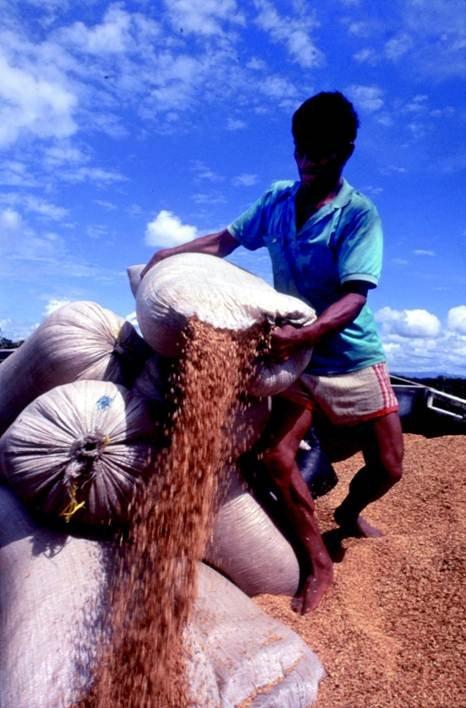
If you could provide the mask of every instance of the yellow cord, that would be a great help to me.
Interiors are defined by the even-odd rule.
[[[70,500],[67,506],[63,510],[59,515],[64,518],[66,523],[68,523],[73,515],[80,509],[85,506],[85,501],[78,502],[76,496],[77,491],[76,484],[72,483],[69,490]]]
[[[60,514],[65,520],[68,523],[73,515],[79,510],[85,506],[85,501],[78,502],[77,497],[77,486],[75,482],[70,485],[69,492],[70,500],[67,506],[63,510]],[[102,445],[105,446],[110,445],[112,441],[110,436],[105,435],[102,441]]]

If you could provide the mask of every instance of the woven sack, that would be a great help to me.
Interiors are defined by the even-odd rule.
[[[291,546],[250,492],[236,465],[232,465],[225,476],[225,486],[220,495],[219,507],[216,513],[212,533],[204,559],[235,583],[242,591],[251,596],[264,593],[269,594],[283,594],[292,596],[297,592],[299,581],[299,565],[295,554]]]
[[[108,570],[113,561],[113,548],[111,544],[74,537],[38,526],[11,492],[0,486],[0,708],[68,708],[85,695],[92,676],[104,612]],[[197,638],[192,632],[191,655],[187,672],[194,708],[222,705],[214,669]]]
[[[95,655],[104,608],[108,567],[112,560],[112,548],[110,544],[73,537],[40,527],[35,523],[12,493],[0,487],[0,708],[68,708],[85,695],[95,663]],[[223,577],[201,563],[194,612],[185,635],[191,655],[188,661],[187,674],[192,708],[233,708],[238,705],[248,705],[254,708],[306,708],[315,700],[319,680],[324,676],[322,666],[314,654],[295,633],[261,611],[242,593]]]
[[[262,323],[267,323],[271,326],[289,324],[303,326],[312,323],[316,317],[314,310],[297,298],[279,293],[263,280],[223,259],[203,254],[190,253],[176,255],[161,261],[149,271],[138,284],[142,267],[134,266],[128,270],[131,287],[136,295],[136,314],[143,337],[154,350],[163,356],[171,357],[177,354],[180,333],[189,318],[194,317],[217,328],[235,331],[243,331]],[[253,395],[264,396],[276,394],[291,385],[305,369],[310,360],[312,351],[306,348],[285,362],[262,361],[258,368],[249,392]]]
[[[63,517],[77,523],[96,525],[117,524],[126,521],[131,501],[151,468],[155,442],[155,426],[144,402],[122,387],[110,382],[92,381],[78,381],[57,387],[39,397],[26,408],[0,439],[0,475],[28,504],[41,513],[57,519]]]
[[[238,706],[250,706],[254,708],[307,708],[315,703],[319,684],[324,675],[324,670],[318,658],[297,634],[259,609],[255,603],[224,577],[207,567],[202,565],[198,581],[197,595],[191,625],[206,655],[213,666],[220,691],[221,702],[218,708],[234,708]]]
[[[16,351],[0,365],[0,435],[25,407],[38,396],[56,386],[82,379],[109,380],[129,386],[148,354],[148,348],[131,324],[95,303],[83,301],[67,304],[53,312]]]

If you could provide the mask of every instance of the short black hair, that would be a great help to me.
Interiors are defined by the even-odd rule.
[[[339,91],[332,92],[321,92],[306,100],[294,113],[292,119],[292,132],[294,140],[297,146],[318,140],[321,143],[334,146],[349,143],[353,143],[356,137],[359,124],[358,116],[351,102]]]

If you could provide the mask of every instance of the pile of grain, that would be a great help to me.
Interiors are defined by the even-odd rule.
[[[196,591],[196,564],[203,556],[210,530],[220,471],[231,459],[229,450],[231,411],[248,383],[260,338],[258,332],[249,331],[240,336],[217,330],[194,319],[185,331],[183,351],[172,380],[174,409],[167,431],[167,446],[161,454],[143,500],[139,502],[129,541],[122,544],[121,560],[112,583],[112,596],[109,624],[111,639],[99,664],[92,692],[81,705],[96,708],[128,708],[146,706],[161,708],[181,708],[189,703],[189,689],[183,682],[183,662],[182,633],[188,619]]]
[[[318,708],[451,708],[465,705],[464,676],[466,636],[462,599],[465,573],[465,506],[464,461],[466,457],[466,438],[457,436],[429,439],[406,434],[405,478],[387,496],[367,509],[366,518],[385,532],[384,538],[344,541],[345,556],[342,562],[335,565],[335,582],[317,610],[303,618],[290,611],[289,598],[264,596],[257,600],[261,607],[296,630],[318,654],[328,673],[319,690]],[[317,502],[320,523],[323,530],[332,529],[331,512],[344,497],[347,483],[363,462],[358,455],[336,466],[341,482],[331,494]]]

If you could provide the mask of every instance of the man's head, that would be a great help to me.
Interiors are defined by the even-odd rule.
[[[292,119],[292,131],[295,147],[295,156],[300,173],[301,179],[308,177],[308,181],[313,181],[318,176],[323,178],[341,173],[342,168],[353,152],[359,121],[353,106],[339,91],[334,92],[322,92],[306,100],[295,112]]]

